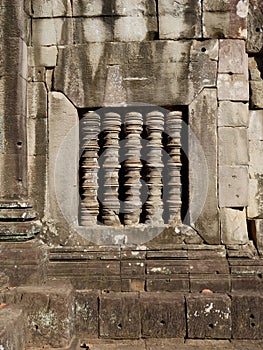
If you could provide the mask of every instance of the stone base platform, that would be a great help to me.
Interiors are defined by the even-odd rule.
[[[185,341],[181,339],[166,339],[160,340],[156,339],[128,341],[126,340],[115,340],[109,341],[98,339],[89,339],[85,342],[76,338],[67,349],[57,348],[56,350],[77,350],[81,349],[94,350],[261,350],[263,347],[263,341],[236,341],[214,340],[187,340]],[[40,350],[40,348],[34,347],[29,347],[25,350]],[[55,350],[50,348],[44,348],[47,350]]]

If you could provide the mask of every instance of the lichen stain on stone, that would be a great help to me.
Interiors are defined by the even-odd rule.
[[[56,331],[58,327],[58,321],[56,316],[54,312],[50,310],[48,311],[40,311],[36,314],[34,316],[31,321],[32,328],[36,326],[34,325],[38,325],[41,333],[41,331],[42,327],[49,330],[54,331]]]
[[[236,8],[237,10],[237,15],[242,18],[246,18],[248,14],[248,1],[246,0],[240,0],[237,4]]]

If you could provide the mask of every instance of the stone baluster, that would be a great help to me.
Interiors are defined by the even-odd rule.
[[[162,178],[162,172],[163,168],[162,155],[163,150],[162,143],[162,133],[164,129],[164,115],[159,111],[154,111],[146,114],[146,128],[148,136],[147,137],[148,142],[146,152],[147,150],[147,175],[148,193],[148,197],[146,201],[146,223],[155,224],[163,224],[163,208],[162,191],[163,187]]]
[[[103,169],[103,182],[104,180],[103,189],[104,189],[103,198],[102,220],[105,225],[114,226],[120,225],[119,215],[120,207],[120,202],[118,196],[119,183],[118,178],[120,166],[119,161],[119,134],[121,130],[121,118],[119,114],[111,112],[107,112],[109,113],[105,113],[103,121],[104,140],[105,142],[103,147],[104,151],[103,159],[104,159],[102,167]]]
[[[168,221],[169,224],[178,223],[182,220],[180,218],[181,210],[181,169],[182,165],[181,160],[181,140],[182,118],[182,112],[178,111],[174,111],[167,114],[166,119],[166,132],[168,136],[168,142],[167,146],[168,152],[170,157],[167,166],[167,170],[169,174],[169,180],[167,185],[168,189],[167,207],[169,208]]]
[[[126,135],[125,156],[126,156],[124,164],[125,174],[125,191],[126,199],[125,197],[124,216],[124,225],[130,225],[139,224],[140,220],[141,208],[142,205],[141,200],[141,190],[140,173],[142,166],[141,159],[141,151],[142,147],[141,142],[141,133],[143,129],[143,118],[141,114],[136,112],[130,112],[125,115],[124,122],[124,128]]]
[[[80,165],[81,173],[81,186],[82,194],[81,192],[82,199],[80,207],[80,224],[84,226],[92,225],[97,223],[97,219],[99,212],[99,203],[97,198],[98,186],[98,153],[99,149],[98,140],[98,136],[100,132],[100,116],[93,112],[84,114],[82,121],[81,119],[82,135],[82,146],[81,167]]]

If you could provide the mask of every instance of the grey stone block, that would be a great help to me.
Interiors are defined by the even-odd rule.
[[[201,1],[197,1],[193,2],[188,0],[181,0],[177,1],[169,0],[158,0],[159,24],[159,33],[160,39],[164,39],[169,40],[169,39],[190,38],[197,38],[201,37]]]
[[[28,52],[29,60],[28,64],[30,65],[28,66],[42,66],[50,68],[56,66],[58,50],[56,46],[36,46],[32,47],[29,47]]]
[[[67,17],[72,15],[71,2],[70,0],[54,0],[48,1],[36,0],[32,0],[31,2],[32,14],[33,18],[38,18],[45,17],[43,18],[52,17]]]
[[[113,19],[110,17],[93,17],[89,18],[74,18],[74,44],[82,44],[88,42],[102,42],[113,41]]]
[[[244,207],[248,205],[248,167],[244,166],[219,166],[219,207]]]
[[[73,24],[71,18],[42,18],[40,19],[33,19],[32,24],[32,42],[34,46],[41,46],[62,45],[68,45],[73,43]]]
[[[244,74],[245,76],[248,75],[248,56],[246,52],[245,41],[243,40],[237,40],[230,39],[228,40],[219,40],[219,63],[218,72],[221,73]]]
[[[190,202],[189,209],[191,222],[205,241],[214,244],[218,244],[220,239],[219,234],[219,221],[217,191],[217,140],[215,136],[217,127],[217,98],[215,89],[204,89],[189,106],[189,123],[191,126],[189,133],[189,167],[190,171],[189,175],[190,187]],[[195,139],[201,140],[200,145]],[[200,197],[200,192],[203,195]]]
[[[218,88],[218,99],[221,100],[244,101],[248,101],[249,99],[249,87],[248,78],[246,75],[238,74],[231,74],[219,73],[218,76],[217,84]]]
[[[227,339],[231,338],[231,301],[229,296],[222,294],[218,294],[215,293],[211,294],[195,294],[186,297],[187,312],[187,316],[188,338],[204,338]]]
[[[220,101],[219,103],[218,116],[218,125],[219,127],[223,126],[230,127],[248,127],[249,111],[249,107],[247,103],[238,102],[226,101]]]
[[[248,237],[247,226],[246,211],[245,209],[241,210],[234,209],[228,208],[223,208],[220,210],[221,228],[221,238],[223,244],[243,244],[247,243],[249,239]]]
[[[238,165],[248,165],[249,160],[248,157],[248,143],[247,128],[239,127],[218,127],[219,151],[219,165],[222,166],[229,165],[233,166]]]
[[[263,25],[263,4],[261,0],[250,0],[249,2],[248,23],[248,32],[247,49],[249,53],[258,53],[261,51],[263,44],[263,29],[262,31]]]

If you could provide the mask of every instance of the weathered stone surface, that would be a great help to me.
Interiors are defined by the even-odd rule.
[[[32,41],[33,45],[38,46],[65,45],[73,44],[73,26],[72,19],[68,18],[43,18],[39,19],[33,19],[32,26]]]
[[[219,40],[219,63],[218,72],[221,73],[242,74],[247,75],[248,73],[248,56],[246,52],[245,44],[245,40],[236,40],[231,39],[227,40]]]
[[[12,306],[8,306],[1,309],[0,314],[0,348],[9,350],[10,349],[25,349],[27,339],[26,318],[24,312],[21,310]]]
[[[248,33],[247,48],[248,52],[253,53],[257,53],[261,51],[263,43],[263,6],[262,1],[258,0],[250,0],[249,2],[248,23]]]
[[[263,140],[263,111],[250,111],[249,127],[248,131],[249,143],[249,155],[250,159],[249,166],[249,195],[248,216],[251,218],[263,218],[263,200],[262,202],[263,194],[263,167],[262,162]]]
[[[192,274],[191,272],[190,277],[190,290],[192,293],[197,292],[201,292],[205,289],[211,290],[215,293],[231,292],[230,291],[230,278],[228,274],[216,273]]]
[[[115,15],[120,16],[137,16],[152,15],[156,15],[156,0],[147,0],[149,1],[141,0],[115,0],[117,1],[113,1],[113,11]]]
[[[228,208],[224,208],[220,210],[221,226],[221,238],[223,244],[243,244],[248,242],[247,222],[246,219],[246,209],[240,210],[232,209]]]
[[[231,74],[219,73],[218,76],[217,84],[218,88],[218,99],[221,100],[244,101],[248,101],[249,99],[249,85],[247,76],[242,74]]]
[[[47,118],[47,104],[48,100],[47,95],[47,91],[44,83],[40,82],[31,82],[33,83],[28,83],[27,88],[27,116],[30,118]]]
[[[263,219],[256,219],[254,222],[255,228],[254,226],[256,237],[256,245],[259,252],[262,256],[263,250]]]
[[[75,325],[77,333],[85,334],[85,337],[98,337],[98,301],[99,293],[94,291],[86,290],[77,290],[75,296]]]
[[[248,145],[247,128],[239,127],[220,127],[218,129],[219,151],[219,165],[222,166],[248,165],[249,160],[248,159]]]
[[[47,119],[45,118],[28,118],[27,125],[27,129],[28,133],[27,133],[29,141],[27,147],[28,156],[43,156],[43,158],[46,154],[47,148]]]
[[[186,334],[185,305],[184,294],[168,293],[151,293],[147,292],[140,295],[141,314],[142,330],[142,338],[184,338]]]
[[[28,49],[29,63],[28,61],[29,66],[35,66],[54,67],[56,66],[57,57],[58,51],[56,46],[36,46],[32,47],[29,47]]]
[[[53,219],[57,221],[59,227],[67,225],[63,220],[60,209],[70,225],[77,222],[78,208],[78,176],[79,154],[79,141],[78,118],[77,110],[63,94],[58,92],[50,92],[49,95],[49,152],[48,175],[48,210]]]
[[[119,339],[117,338],[135,339],[140,337],[141,330],[140,317],[140,313],[139,294],[137,293],[127,292],[129,293],[108,293],[100,295],[100,307],[99,314],[100,320],[99,331],[100,337],[105,338],[112,338]]]
[[[55,70],[54,88],[59,91],[63,91],[66,96],[78,107],[95,107],[102,106],[107,99],[106,92],[106,85],[109,65],[119,66],[123,88],[125,92],[127,103],[137,102],[150,103],[160,105],[189,104],[197,93],[205,86],[215,86],[217,65],[215,61],[216,47],[217,41],[203,43],[195,42],[150,41],[151,42],[133,43],[101,43],[72,46],[59,49],[58,64]],[[190,72],[189,65],[191,54],[194,59]],[[201,51],[202,47],[206,48],[205,52]],[[158,84],[156,84],[156,76],[158,76]]]
[[[2,42],[1,46],[2,54],[0,60],[0,72],[1,76],[15,76],[19,74],[22,78],[27,79],[27,46],[24,40],[18,37],[12,37]],[[12,55],[9,53],[12,52]]]
[[[82,44],[88,42],[102,42],[113,41],[113,29],[112,31],[113,23],[113,19],[110,17],[93,17],[89,18],[74,18],[74,44]]]
[[[249,107],[247,103],[238,102],[226,101],[220,101],[219,103],[218,116],[218,126],[233,127],[248,127],[248,118],[249,114],[248,107]]]
[[[217,101],[216,90],[212,89],[204,89],[193,102],[189,105],[189,123],[191,126],[189,137],[189,160],[190,204],[190,220],[201,236],[205,241],[211,244],[218,244],[220,239],[219,234],[219,219],[217,193],[217,141],[216,137],[217,121]],[[196,141],[196,137],[202,143],[200,144]],[[202,192],[202,198],[199,197]]]
[[[27,316],[27,320],[26,324],[28,331],[28,345],[34,345],[56,347],[66,347],[70,342],[73,335],[73,319],[74,315],[73,300],[73,290],[70,284],[54,281],[43,286],[17,287],[16,294],[15,303],[19,306],[25,309]]]
[[[84,16],[88,17],[99,16],[111,16],[112,14],[112,1],[110,0],[106,1],[106,2],[102,0],[87,0],[89,1],[83,0],[77,0],[73,1],[73,16]]]
[[[244,207],[248,205],[248,167],[244,166],[219,166],[219,207]]]
[[[262,336],[263,326],[262,317],[263,319],[262,302],[262,295],[250,293],[248,294],[232,294],[232,334],[234,339],[260,339]]]
[[[0,255],[1,270],[9,277],[10,282],[10,286],[29,285],[43,284],[46,280],[47,276],[47,252],[46,247],[42,244],[34,240],[30,241],[21,243],[7,243],[1,242]],[[27,257],[25,261],[25,256]]]
[[[138,42],[146,40],[152,40],[155,36],[158,30],[157,27],[157,18],[153,16],[149,17],[135,17],[127,16],[125,17],[121,17],[114,20],[114,41],[121,41],[125,42],[136,41]],[[132,29],[136,27],[136,30]]]
[[[204,338],[227,339],[231,338],[231,302],[230,298],[226,295],[218,294],[214,293],[212,294],[201,294],[188,296],[186,297],[187,311],[188,338]]]
[[[203,29],[204,37],[209,38],[238,38],[242,39],[247,37],[247,25],[248,3],[246,0],[233,0],[215,1],[205,0],[203,6]]]
[[[263,80],[259,81],[250,81],[251,94],[251,98],[252,108],[263,108]]]
[[[2,76],[0,79],[0,114],[4,116],[9,116],[18,115],[25,116],[26,110],[26,89],[27,81],[19,75],[14,76]],[[12,96],[12,98],[6,98],[8,94]]]
[[[158,0],[159,26],[159,35],[160,39],[164,39],[169,40],[169,39],[196,38],[201,38],[201,1],[182,0],[178,1],[168,0]]]
[[[46,71],[45,67],[38,66],[40,67],[30,67],[28,75],[28,81],[31,82],[41,82],[45,83],[45,75]]]
[[[54,0],[50,1],[32,0],[31,9],[32,7],[32,16],[37,18],[46,17],[44,18],[51,17],[65,17],[70,16],[72,15],[71,4],[70,0]]]

